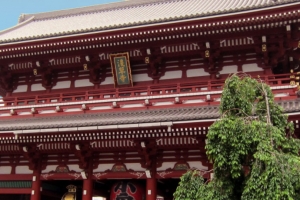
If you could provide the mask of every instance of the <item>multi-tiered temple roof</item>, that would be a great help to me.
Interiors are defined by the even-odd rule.
[[[229,16],[237,18],[261,11],[269,12],[274,8],[280,8],[286,6],[295,6],[299,5],[299,0],[258,0],[254,1],[250,0],[226,0],[222,1],[216,0],[134,0],[128,1],[87,7],[67,10],[33,14],[24,14],[20,16],[18,25],[9,29],[0,32],[0,42],[4,43],[62,36],[66,36],[76,34],[82,34],[101,31],[109,31],[117,29],[125,29],[143,26],[155,26],[161,24],[168,24],[183,21],[215,19],[220,17]],[[257,18],[250,21],[261,21],[263,18]],[[280,16],[274,15],[273,18],[279,18]],[[268,20],[272,20],[271,16]]]
[[[3,105],[0,109],[0,173],[5,169],[5,175],[0,175],[0,180],[26,180],[31,183],[33,172],[38,180],[48,181],[52,179],[80,180],[91,185],[94,179],[104,181],[100,188],[112,183],[107,179],[137,179],[147,181],[147,190],[154,191],[151,200],[156,200],[156,183],[164,190],[157,193],[170,199],[177,183],[173,179],[179,177],[189,168],[195,167],[207,172],[204,176],[208,179],[212,166],[205,154],[205,139],[210,125],[220,117],[219,108],[224,82],[230,73],[243,72],[270,85],[276,101],[284,110],[295,124],[296,135],[300,134],[299,121],[300,102],[298,96],[300,53],[300,2],[296,0],[133,0],[101,5],[43,13],[21,15],[17,25],[0,33],[0,93],[3,97]],[[125,65],[131,82],[124,85],[119,85],[117,69],[123,75]],[[32,188],[39,196],[41,184],[34,180]],[[106,195],[110,188],[98,189]],[[27,194],[32,194],[31,188],[24,190]],[[4,191],[8,193],[12,191],[1,188],[0,193]],[[89,190],[85,183],[84,190]]]

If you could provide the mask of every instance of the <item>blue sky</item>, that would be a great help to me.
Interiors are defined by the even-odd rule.
[[[1,0],[0,9],[0,31],[11,27],[17,24],[20,14],[25,13],[23,14],[32,13],[47,12],[49,11],[58,10],[88,6],[113,2],[117,2],[122,0]]]

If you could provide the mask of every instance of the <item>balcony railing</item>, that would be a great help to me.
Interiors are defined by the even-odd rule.
[[[173,94],[178,94],[199,92],[212,91],[222,91],[225,79],[219,80],[199,81],[193,82],[189,82],[173,84],[164,84],[158,85],[140,86],[128,88],[110,89],[94,89],[86,91],[78,92],[61,93],[57,93],[37,95],[30,95],[14,97],[4,97],[3,102],[4,106],[15,106],[34,105],[43,104],[60,103],[82,101],[110,99],[123,98],[134,97],[151,96]],[[283,86],[289,85],[290,81],[290,74],[281,74],[279,75],[260,76],[261,81],[262,80],[271,86]]]

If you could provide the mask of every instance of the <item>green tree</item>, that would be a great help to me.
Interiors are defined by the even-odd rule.
[[[220,107],[221,117],[211,126],[207,135],[207,142],[205,147],[207,156],[213,164],[214,178],[205,183],[199,171],[192,170],[183,175],[174,195],[176,200],[258,200],[262,199],[267,200],[300,200],[300,159],[299,155],[300,141],[294,137],[294,125],[288,121],[287,116],[283,114],[283,109],[274,101],[274,97],[269,86],[261,81],[245,75],[239,75],[235,74],[228,78],[225,83],[221,99]]]

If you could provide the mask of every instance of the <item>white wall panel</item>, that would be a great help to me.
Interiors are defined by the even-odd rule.
[[[135,171],[145,171],[145,168],[142,168],[140,163],[124,163],[126,166],[127,170],[131,169]]]
[[[195,168],[199,169],[206,170],[209,168],[204,166],[203,166],[201,162],[202,161],[190,161],[192,162],[188,162],[188,163],[190,167],[191,168]]]
[[[57,82],[57,84],[52,88],[55,89],[59,89],[70,88],[71,81],[59,81],[61,82]]]
[[[134,74],[136,75],[132,75],[133,82],[137,82],[148,81],[152,81],[152,78],[147,75],[149,74]]]
[[[207,72],[205,72],[204,68],[199,68],[197,69],[191,69],[187,70],[187,77],[198,77],[203,76],[207,76],[210,74]]]
[[[81,80],[76,80],[75,83],[75,87],[84,87],[93,86],[95,85],[88,80],[90,79],[83,79]]]
[[[252,63],[250,64],[245,64],[242,66],[243,72],[252,72],[259,71],[263,71],[263,69],[259,67],[258,67],[257,63]]]
[[[182,76],[182,71],[180,70],[176,70],[178,71],[169,71],[165,73],[166,74],[159,79],[161,80],[172,79],[181,78]]]
[[[105,81],[104,81],[99,85],[107,85],[115,83],[113,82],[113,78],[111,77],[106,77]]]
[[[10,166],[0,166],[0,174],[11,174],[11,171],[12,167]]]
[[[55,171],[57,166],[58,165],[47,165],[45,170],[42,170],[42,173],[49,173],[51,171]]]
[[[220,74],[227,74],[236,73],[238,68],[238,66],[236,65],[232,65],[228,66],[224,66],[222,70],[221,69]]]
[[[27,85],[18,85],[17,87],[13,92],[13,93],[26,92],[28,87]]]
[[[46,89],[41,85],[43,84],[39,83],[37,84],[32,84],[31,87],[31,91],[41,91]]]
[[[77,172],[81,172],[83,170],[79,168],[79,165],[75,165],[77,164],[73,165],[68,165],[70,171],[72,171],[72,170]]]
[[[28,166],[16,166],[16,174],[32,174],[33,172],[34,171],[30,170]]]
[[[157,168],[157,171],[163,171],[169,168],[173,169],[176,162],[164,162],[161,167]]]
[[[97,169],[92,170],[95,172],[103,172],[107,170],[111,170],[114,164],[99,164]]]

